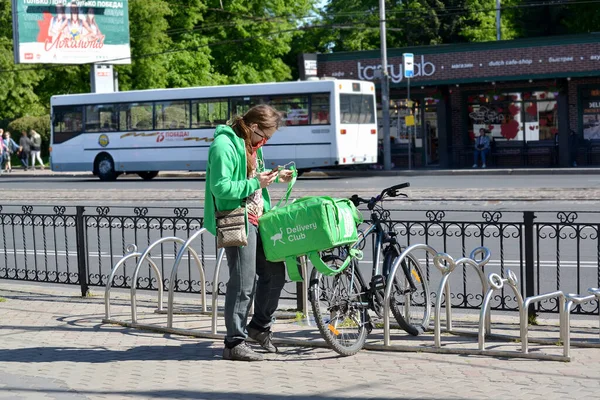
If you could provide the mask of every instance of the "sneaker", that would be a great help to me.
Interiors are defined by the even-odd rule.
[[[477,168],[478,166],[478,164],[473,164],[472,168]]]
[[[244,342],[243,342],[238,345],[232,348],[225,347],[223,353],[223,360],[249,361],[263,361],[263,356],[253,350]]]
[[[249,327],[247,329],[249,337],[258,342],[261,347],[271,353],[277,353],[278,351],[277,347],[273,344],[272,339],[273,334],[270,330],[262,332],[257,329]]]
[[[486,164],[484,164],[483,163],[482,168],[486,168]]]

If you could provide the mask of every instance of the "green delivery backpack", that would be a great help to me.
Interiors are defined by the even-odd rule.
[[[357,224],[363,221],[362,215],[349,199],[336,199],[325,196],[306,197],[300,198],[288,203],[292,188],[295,182],[296,171],[294,171],[294,179],[289,183],[287,192],[280,202],[259,219],[259,230],[266,258],[270,261],[285,261],[289,278],[293,281],[301,281],[302,277],[299,272],[296,259],[300,256],[307,255],[314,267],[324,275],[334,275],[344,270],[349,264],[353,258],[362,258],[361,251],[353,248],[344,263],[337,268],[333,268],[322,261],[319,252],[340,246],[353,244],[358,240],[357,229]]]

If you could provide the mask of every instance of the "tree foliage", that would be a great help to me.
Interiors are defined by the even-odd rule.
[[[132,65],[116,65],[121,90],[247,83],[296,79],[298,54],[310,52],[372,50],[380,48],[379,0],[329,0],[324,4],[319,0],[129,0],[130,31],[132,55]],[[462,42],[496,40],[495,0],[386,0],[387,48]],[[5,122],[27,116],[48,116],[51,97],[59,94],[90,92],[90,65],[14,65],[13,58],[11,1],[1,1],[0,9],[0,120]],[[526,0],[502,0],[502,39],[536,36],[600,31],[600,7],[594,2],[534,2]]]

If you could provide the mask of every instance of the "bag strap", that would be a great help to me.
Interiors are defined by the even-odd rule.
[[[326,276],[332,276],[342,272],[348,267],[353,259],[362,260],[363,256],[362,250],[351,248],[348,255],[342,264],[339,268],[335,269],[325,263],[321,258],[319,252],[312,252],[308,253],[309,259],[318,272]]]
[[[285,194],[274,207],[270,209],[274,210],[278,208],[287,205],[290,196],[292,192],[293,187],[296,182],[298,174],[296,167],[294,162],[291,162],[289,168],[292,172],[292,178],[288,184],[287,190]]]

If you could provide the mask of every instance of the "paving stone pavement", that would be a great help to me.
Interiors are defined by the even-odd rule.
[[[262,399],[266,400],[351,399],[569,399],[600,398],[600,349],[572,349],[573,362],[560,362],[418,353],[396,353],[363,351],[353,357],[342,358],[329,349],[284,347],[279,354],[266,356],[267,360],[261,363],[241,363],[221,360],[222,341],[150,332],[103,324],[104,302],[101,289],[94,290],[95,295],[87,298],[76,297],[76,288],[19,284],[0,279],[0,296],[7,301],[0,302],[0,399]],[[114,296],[112,314],[127,316],[129,303],[127,295]],[[149,314],[155,294],[138,294],[139,312]]]

